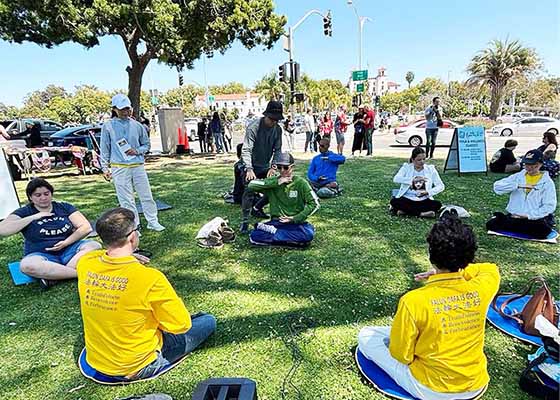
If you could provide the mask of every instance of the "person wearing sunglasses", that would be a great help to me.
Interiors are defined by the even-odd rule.
[[[310,223],[306,222],[307,218],[315,213],[319,208],[319,199],[307,181],[303,177],[294,176],[294,157],[289,153],[281,153],[277,159],[276,164],[279,175],[260,180],[252,180],[249,185],[249,190],[265,194],[269,198],[271,219],[269,222],[256,224],[254,229],[250,234],[250,242],[255,245],[267,246],[306,247],[310,244],[314,237],[315,229]]]
[[[143,265],[151,260],[134,252],[139,246],[139,236],[134,213],[128,209],[120,207],[105,212],[96,223],[96,230],[107,249],[94,251],[81,259],[77,266],[80,306],[84,329],[86,361],[91,368],[122,383],[153,377],[200,346],[216,329],[216,317],[206,313],[190,314],[166,277],[160,270]]]
[[[330,142],[328,139],[322,139],[319,143],[319,148],[320,154],[313,158],[308,169],[307,175],[312,187],[320,198],[328,198],[336,196],[340,194],[340,190],[336,178],[338,167],[345,162],[346,158],[342,154],[337,154],[329,150]]]

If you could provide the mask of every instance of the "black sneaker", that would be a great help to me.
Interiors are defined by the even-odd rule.
[[[257,209],[253,208],[251,212],[251,215],[256,218],[261,219],[269,219],[270,217],[269,215],[265,213],[262,209]]]
[[[58,284],[60,282],[57,280],[50,280],[42,278],[38,280],[41,287],[43,290],[47,290],[52,287]]]
[[[241,223],[239,231],[240,231],[240,234],[248,234],[249,232],[249,226],[247,222],[242,222],[244,223]]]

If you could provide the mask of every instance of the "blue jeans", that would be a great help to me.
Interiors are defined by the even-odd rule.
[[[366,136],[365,136],[367,151],[367,155],[372,155],[373,147],[373,137],[372,139],[374,129],[372,128],[368,128],[366,131]]]
[[[438,132],[438,128],[427,128],[425,129],[426,141],[426,156],[429,157],[433,157],[433,155],[436,143]]]
[[[250,242],[256,245],[267,246],[276,245],[283,246],[304,247],[310,244],[314,237],[315,229],[309,222],[297,223],[282,223],[277,220],[271,220],[265,224],[276,228],[276,233],[267,232],[263,230],[257,229],[252,230],[250,234]]]
[[[224,150],[223,137],[221,133],[222,132],[218,132],[213,134],[214,140],[216,147],[216,151],[220,151],[220,152]]]
[[[32,256],[39,256],[51,262],[57,263],[63,265],[67,265],[70,260],[79,252],[81,247],[85,244],[93,241],[91,240],[80,240],[76,242],[57,252],[35,252],[27,254],[24,258]]]
[[[204,313],[198,313],[191,316],[192,324],[191,328],[185,333],[176,335],[171,333],[163,332],[163,345],[161,350],[154,361],[139,371],[131,380],[141,379],[145,379],[155,375],[168,365],[172,364],[184,356],[190,353],[202,344],[216,329],[216,320],[214,316]]]

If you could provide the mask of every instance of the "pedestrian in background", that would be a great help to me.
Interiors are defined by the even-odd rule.
[[[342,104],[339,108],[335,121],[334,126],[336,136],[337,144],[337,153],[341,155],[343,154],[343,150],[345,143],[345,135],[347,128],[350,123],[346,114],[347,109],[346,105]]]
[[[326,111],[320,123],[320,127],[321,139],[326,139],[330,141],[332,132],[334,128],[334,125],[332,120],[330,111]]]
[[[220,153],[224,151],[223,141],[222,124],[218,112],[214,112],[212,119],[209,124],[208,128],[215,144],[216,149],[216,153]]]
[[[104,124],[101,131],[101,163],[105,178],[113,180],[120,206],[133,211],[135,216],[135,226],[140,227],[140,221],[136,206],[134,190],[138,194],[142,207],[144,215],[148,223],[147,227],[151,230],[160,231],[166,229],[158,222],[157,207],[152,195],[150,184],[144,165],[144,155],[150,151],[150,141],[144,126],[132,118],[132,106],[129,98],[123,94],[117,94],[112,99],[112,107],[116,116]]]
[[[197,134],[199,142],[200,148],[201,153],[206,153],[207,151],[206,139],[207,123],[207,119],[203,117],[202,121],[198,122],[197,127]]]
[[[365,137],[365,133],[364,118],[365,118],[364,105],[360,105],[358,108],[358,112],[355,113],[353,117],[354,132],[354,136],[352,148],[352,156],[354,156],[355,151],[359,151],[360,156],[362,149],[366,149],[364,137]]]
[[[287,145],[287,152],[291,152],[295,151],[295,141],[294,136],[296,127],[291,115],[292,114],[288,114],[288,115],[284,122],[284,135],[286,140],[285,141]]]
[[[224,116],[223,131],[223,140],[225,148],[228,153],[232,150],[232,125],[230,121],[228,120],[227,116]]]
[[[311,152],[316,152],[317,150],[315,138],[316,125],[315,120],[312,109],[308,108],[306,114],[304,118],[304,123],[306,134],[306,140],[304,150],[304,152],[307,152],[308,147]]]
[[[376,114],[374,109],[367,103],[364,107],[365,115],[364,121],[365,139],[364,138],[367,151],[366,155],[371,157],[373,149],[373,132],[375,128],[375,120]]]
[[[426,125],[425,133],[426,137],[426,152],[427,158],[433,158],[433,154],[435,149],[438,132],[439,127],[443,126],[442,111],[440,105],[440,101],[439,97],[434,97],[432,101],[432,105],[428,107],[425,111]]]

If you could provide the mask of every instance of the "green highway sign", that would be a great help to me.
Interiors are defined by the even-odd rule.
[[[362,83],[360,83],[356,85],[356,91],[359,92],[364,92],[364,84]]]
[[[355,81],[362,81],[368,79],[368,70],[360,70],[356,71],[353,71],[352,74],[352,80]]]
[[[215,97],[213,95],[209,95],[208,97],[208,101],[210,102],[214,102],[215,101]]]
[[[152,96],[151,99],[151,103],[153,106],[157,106],[159,104],[159,100],[157,96]]]

